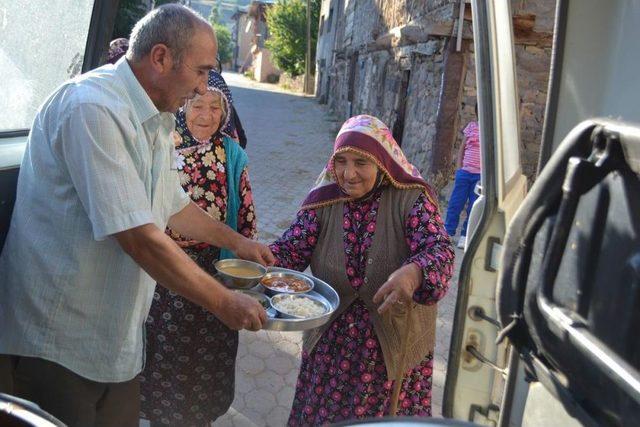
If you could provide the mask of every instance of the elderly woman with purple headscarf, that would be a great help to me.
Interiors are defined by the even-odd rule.
[[[147,325],[147,363],[141,378],[141,418],[150,420],[152,424],[189,425],[205,426],[226,412],[234,397],[235,361],[238,343],[238,333],[228,328],[212,314],[161,286],[157,286]],[[176,115],[175,152],[175,163],[183,188],[200,208],[250,239],[256,237],[256,222],[252,195],[247,168],[247,154],[230,136],[228,126],[230,107],[228,87],[211,71],[209,78],[209,90],[203,95],[198,95],[187,103]],[[211,274],[215,273],[214,263],[219,259],[233,257],[231,253],[208,244],[187,239],[170,230],[166,231],[200,267]]]
[[[350,119],[343,125],[335,141],[334,151],[316,185],[309,193],[291,227],[270,247],[279,266],[302,271],[309,265],[315,276],[332,284],[340,295],[340,305],[327,324],[305,335],[301,367],[288,426],[326,425],[345,420],[385,416],[399,403],[399,413],[408,416],[431,416],[431,381],[436,320],[436,304],[446,293],[452,272],[454,255],[449,237],[444,229],[433,191],[414,166],[410,164],[385,124],[375,117],[362,115]]]

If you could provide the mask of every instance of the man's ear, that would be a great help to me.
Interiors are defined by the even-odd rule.
[[[174,61],[169,48],[165,45],[160,43],[153,46],[151,50],[149,55],[152,67],[160,73],[164,73],[168,71],[172,70]]]

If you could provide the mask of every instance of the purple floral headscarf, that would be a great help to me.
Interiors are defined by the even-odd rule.
[[[373,161],[389,184],[399,189],[419,188],[423,189],[429,200],[437,206],[437,199],[432,189],[424,179],[416,167],[409,162],[393,137],[389,129],[382,121],[375,117],[367,115],[360,115],[348,119],[341,128],[336,138],[333,152],[327,164],[318,179],[315,185],[308,194],[302,205],[303,209],[317,208],[353,198],[344,193],[337,183],[333,165],[335,155],[342,152],[350,151],[366,157]]]

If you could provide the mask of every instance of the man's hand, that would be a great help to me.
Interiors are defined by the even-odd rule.
[[[225,224],[219,221],[215,220],[192,201],[182,210],[170,218],[169,225],[172,229],[180,234],[198,242],[205,242],[220,248],[226,248],[232,251],[240,258],[250,260],[265,265],[273,265],[275,262],[275,258],[267,246],[251,240],[234,231]]]
[[[114,236],[126,253],[160,284],[212,312],[224,323],[229,327],[237,330],[241,329],[260,330],[266,320],[266,312],[260,303],[249,296],[234,292],[226,288],[202,269],[160,229],[153,224],[147,224],[115,234]]]
[[[223,323],[231,329],[236,330],[246,329],[253,331],[257,331],[261,329],[266,321],[267,317],[264,307],[258,301],[251,297],[238,292],[227,291],[222,299],[220,299],[214,313]]]
[[[393,304],[410,304],[413,299],[413,294],[418,288],[422,281],[422,271],[415,263],[409,263],[393,272],[388,279],[378,290],[373,298],[373,303],[382,303],[378,309],[378,313],[382,314],[391,308]]]
[[[242,238],[233,251],[239,258],[256,262],[262,265],[270,266],[275,264],[275,258],[268,246],[246,238]]]

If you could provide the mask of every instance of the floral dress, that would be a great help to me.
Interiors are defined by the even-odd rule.
[[[288,424],[292,426],[321,425],[350,419],[388,416],[393,382],[387,378],[381,347],[368,311],[362,300],[357,299],[324,333],[310,353],[303,352],[301,365],[293,405]],[[423,194],[417,200],[405,221],[405,236],[411,255],[406,263],[413,262],[422,268],[424,280],[413,296],[415,303],[434,304],[446,294],[453,267],[454,254],[437,209]],[[367,253],[375,234],[377,214],[382,190],[378,191],[366,201],[344,203],[343,236],[347,273],[351,286],[357,289],[364,283]],[[272,244],[271,248],[280,266],[303,271],[308,266],[320,232],[320,226],[315,209],[299,211],[296,220],[277,242]],[[433,354],[427,354],[420,364],[406,373],[400,396],[399,413],[403,415],[431,416],[431,381],[433,365]]]
[[[147,362],[141,378],[141,418],[150,420],[154,425],[205,426],[227,411],[234,397],[235,364],[238,342],[238,333],[229,329],[209,312],[161,286],[157,286],[146,327],[147,347]],[[183,144],[177,146],[177,164],[181,185],[197,205],[216,219],[224,222],[226,218],[228,194],[227,184],[226,155],[221,138],[214,138],[208,143],[195,145],[183,135]],[[240,207],[238,213],[238,232],[249,238],[254,238],[256,234],[256,225],[253,200],[246,167],[241,174],[240,187]],[[168,228],[167,232],[200,267],[213,274],[215,270],[213,265],[218,259],[219,249],[208,244],[187,240]]]

